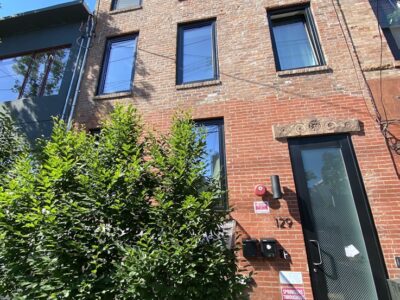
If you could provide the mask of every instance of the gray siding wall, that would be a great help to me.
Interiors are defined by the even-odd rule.
[[[14,35],[1,37],[2,41],[0,44],[0,58],[10,57],[38,50],[51,48],[59,46],[71,46],[70,56],[65,70],[59,94],[58,95],[19,99],[11,101],[0,103],[0,110],[8,109],[22,130],[31,141],[43,135],[47,138],[50,134],[52,129],[52,117],[61,116],[65,103],[74,68],[77,61],[77,55],[79,50],[78,39],[81,34],[79,30],[81,23],[75,23]],[[79,59],[82,58],[83,51],[82,51]],[[72,91],[71,95],[72,97],[75,87]]]

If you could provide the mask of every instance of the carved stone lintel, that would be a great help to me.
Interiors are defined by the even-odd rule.
[[[359,120],[353,119],[338,120],[330,118],[311,118],[300,121],[284,125],[273,125],[273,134],[275,139],[282,139],[290,137],[308,136],[315,135],[338,133],[353,132],[359,132],[361,129]]]

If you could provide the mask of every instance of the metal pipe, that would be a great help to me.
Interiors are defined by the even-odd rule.
[[[67,124],[67,130],[71,130],[70,129],[72,125],[72,119],[78,96],[80,90],[80,86],[82,79],[86,62],[88,52],[92,37],[95,24],[94,24],[93,20],[91,20],[90,29],[89,36],[88,34],[87,44],[85,48],[85,51],[81,66],[77,84],[77,87],[75,91],[72,104]],[[93,14],[89,16],[93,17]]]
[[[83,46],[84,39],[82,39],[80,43],[79,50],[77,56],[77,61],[76,61],[74,69],[69,86],[62,113],[61,118],[63,120],[65,116],[67,107],[68,106],[69,98],[71,94],[72,88],[74,81],[77,69],[78,69],[79,61],[79,60]]]

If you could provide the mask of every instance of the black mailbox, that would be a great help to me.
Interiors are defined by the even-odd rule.
[[[262,238],[261,240],[260,238],[261,246],[261,253],[263,257],[268,258],[274,258],[276,257],[277,249],[277,243],[275,239],[267,238]]]
[[[257,257],[257,252],[258,240],[256,239],[244,239],[242,240],[243,246],[243,256],[247,258],[252,258]]]

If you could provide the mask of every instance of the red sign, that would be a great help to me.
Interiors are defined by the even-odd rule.
[[[282,300],[305,300],[305,293],[304,288],[294,287],[282,287],[281,290],[282,296]]]

